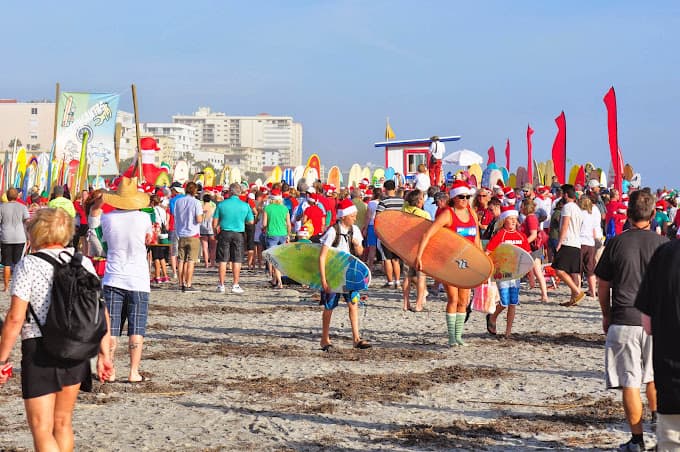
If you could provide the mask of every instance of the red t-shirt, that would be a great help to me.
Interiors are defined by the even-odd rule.
[[[524,223],[523,222],[521,226],[521,230],[527,237],[531,235],[531,231],[539,231],[539,224],[537,216],[535,214],[531,214],[526,216]]]
[[[303,213],[312,223],[313,229],[314,227],[313,235],[318,235],[323,233],[323,229],[325,222],[326,214],[315,204],[311,204]]]
[[[509,231],[502,227],[491,239],[487,245],[487,251],[491,252],[499,245],[503,243],[511,244],[519,247],[530,253],[531,251],[526,235],[519,231]]]
[[[623,227],[626,221],[627,217],[626,212],[626,205],[619,201],[611,201],[607,206],[606,210],[605,223],[608,224],[610,219],[613,219],[616,233],[617,236],[623,232]]]
[[[494,217],[493,212],[492,210],[488,208],[483,208],[485,209],[479,209],[476,211],[479,221],[480,225],[484,227],[485,228],[490,224]]]
[[[80,200],[78,200],[73,203],[75,211],[76,211],[79,216],[81,225],[86,225],[87,223],[87,216]]]

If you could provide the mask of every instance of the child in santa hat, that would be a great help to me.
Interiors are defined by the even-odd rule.
[[[496,335],[496,321],[500,313],[507,307],[508,309],[506,320],[506,330],[505,337],[510,338],[516,307],[519,303],[519,299],[520,279],[512,279],[498,282],[498,286],[500,295],[500,303],[493,314],[488,314],[486,318],[487,326],[487,331],[492,335]],[[526,235],[517,229],[519,212],[512,206],[504,206],[499,219],[503,224],[503,228],[491,238],[487,246],[487,253],[491,253],[499,245],[503,243],[511,244],[519,247],[530,253],[531,251]]]
[[[335,226],[329,227],[321,239],[322,246],[319,258],[319,270],[322,288],[321,295],[321,303],[324,307],[322,318],[322,335],[320,343],[322,350],[327,351],[332,348],[329,331],[332,314],[341,297],[347,302],[352,333],[354,347],[360,349],[371,348],[370,344],[361,338],[359,331],[359,323],[358,306],[360,299],[359,291],[354,291],[343,293],[331,293],[326,278],[325,266],[329,248],[333,247],[359,257],[363,252],[362,242],[363,238],[361,232],[355,224],[357,213],[356,206],[348,199],[344,199],[338,203],[337,215],[338,221]],[[341,237],[337,238],[339,233]]]

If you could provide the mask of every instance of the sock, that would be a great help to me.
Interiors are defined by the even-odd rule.
[[[636,444],[643,444],[643,434],[632,434],[632,442]]]
[[[463,341],[462,336],[464,328],[465,319],[466,313],[456,313],[455,323],[456,327],[455,334],[455,340],[457,344],[463,346],[468,345]]]
[[[455,313],[454,314],[446,313],[446,317],[448,332],[448,340],[449,346],[456,345],[456,321],[457,317]]]

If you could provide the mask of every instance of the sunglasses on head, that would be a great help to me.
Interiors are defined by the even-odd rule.
[[[466,199],[468,200],[471,199],[472,196],[470,195],[457,195],[456,198],[461,200]]]

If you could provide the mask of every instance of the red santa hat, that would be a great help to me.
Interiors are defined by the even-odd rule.
[[[515,206],[507,205],[509,206],[505,206],[501,207],[501,213],[499,217],[500,221],[503,222],[506,218],[511,217],[515,217],[516,219],[519,215],[519,212],[513,207]]]
[[[324,185],[324,190],[327,194],[331,194],[336,192],[336,188],[335,185],[331,184],[326,184],[328,185]]]
[[[472,191],[471,187],[465,182],[460,180],[456,180],[453,184],[449,193],[449,197],[453,198],[460,195],[471,195]]]
[[[351,200],[346,198],[339,202],[337,212],[337,217],[340,218],[350,215],[357,212],[357,208],[352,202]]]
[[[515,198],[515,194],[514,190],[510,187],[508,186],[506,186],[502,188],[502,190],[505,198]]]
[[[280,189],[273,189],[272,191],[271,189],[270,195],[271,199],[276,200],[281,200],[283,199],[282,194]]]
[[[152,151],[159,151],[160,149],[156,141],[153,137],[144,137],[140,139],[140,146],[141,150]]]
[[[297,233],[297,236],[301,238],[308,238],[309,236],[309,232],[307,227],[305,226],[301,226],[303,227],[300,227]]]

